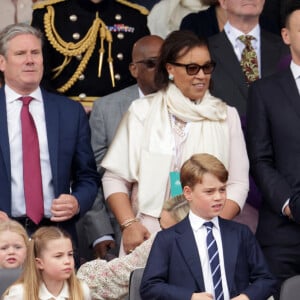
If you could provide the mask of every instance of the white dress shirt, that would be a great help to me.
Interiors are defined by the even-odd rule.
[[[228,22],[224,25],[224,30],[229,40],[233,47],[233,49],[239,61],[241,61],[241,56],[243,51],[245,47],[245,44],[238,38],[242,35],[246,34],[235,28]],[[261,46],[260,29],[259,25],[257,25],[246,35],[250,35],[254,37],[254,38],[251,42],[254,49],[256,53],[258,62],[258,68],[260,76],[258,77],[261,77]]]
[[[230,300],[225,270],[224,261],[223,249],[222,245],[222,241],[218,219],[217,216],[211,220],[206,220],[201,218],[190,211],[189,214],[189,220],[193,231],[197,246],[201,263],[203,278],[204,279],[205,291],[214,295],[214,287],[212,278],[212,274],[210,266],[208,252],[206,244],[207,230],[204,223],[210,221],[214,224],[213,229],[213,234],[217,244],[219,255],[221,274],[222,280],[222,284],[224,296],[224,300]]]
[[[40,158],[42,178],[44,203],[44,214],[47,218],[51,216],[50,208],[54,197],[54,189],[52,181],[52,176],[49,153],[44,108],[41,90],[39,88],[29,95],[19,95],[6,84],[5,86],[6,104],[7,116],[8,132],[10,151],[11,173],[12,206],[12,217],[18,217],[25,216],[26,212],[23,179],[22,139],[21,124],[20,114],[22,106],[22,101],[19,100],[21,96],[31,96],[33,99],[29,105],[30,112],[34,120],[38,135],[40,152]]]

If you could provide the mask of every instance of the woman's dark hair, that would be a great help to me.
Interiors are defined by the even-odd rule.
[[[176,62],[178,58],[184,56],[187,52],[196,47],[204,47],[208,49],[208,44],[206,38],[199,37],[190,31],[184,30],[178,30],[170,33],[166,38],[161,48],[155,72],[155,83],[158,89],[163,89],[167,87],[169,82],[169,75],[166,69],[166,64],[172,62]]]

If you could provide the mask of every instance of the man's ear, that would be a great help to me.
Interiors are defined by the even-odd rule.
[[[137,78],[138,74],[137,64],[136,64],[132,62],[129,64],[129,70],[131,74],[134,78]]]
[[[0,71],[4,72],[5,70],[5,65],[6,61],[4,56],[2,55],[0,55]]]
[[[286,45],[290,45],[290,39],[289,30],[285,27],[281,29],[281,35],[283,40]]]

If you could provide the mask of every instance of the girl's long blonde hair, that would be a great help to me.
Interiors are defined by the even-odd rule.
[[[36,258],[40,257],[41,253],[45,248],[49,241],[64,238],[70,239],[72,241],[70,236],[68,234],[57,227],[53,226],[47,227],[42,227],[37,230],[32,236],[29,242],[29,248],[27,252],[27,257],[24,265],[24,269],[22,274],[15,284],[23,284],[24,288],[24,300],[38,300],[39,288],[42,282],[42,278],[41,273],[36,264]],[[68,285],[69,289],[69,300],[84,300],[83,291],[79,280],[76,275],[74,270],[71,275],[67,280]],[[5,296],[8,292],[9,288],[4,294]]]

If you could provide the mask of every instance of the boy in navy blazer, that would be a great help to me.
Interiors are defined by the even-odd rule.
[[[268,268],[261,250],[254,236],[248,226],[220,218],[219,215],[226,201],[226,184],[228,177],[228,172],[222,163],[212,155],[206,154],[195,154],[182,165],[180,177],[184,195],[190,206],[190,213],[183,221],[168,229],[158,233],[151,250],[143,277],[140,290],[142,299],[203,300],[207,299],[240,300],[265,300],[271,295],[276,281]],[[215,290],[215,273],[211,271],[210,261],[206,243],[207,231],[205,224],[209,222],[213,226],[212,231],[218,254],[218,265],[217,269],[220,274],[219,291]],[[220,292],[219,296],[215,295]]]

